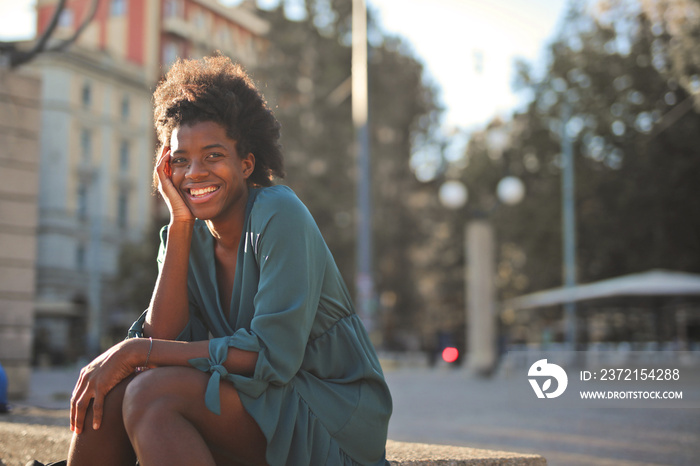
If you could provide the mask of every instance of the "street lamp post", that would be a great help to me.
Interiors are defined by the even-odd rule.
[[[465,297],[467,356],[467,368],[478,375],[490,375],[494,368],[498,359],[495,283],[495,242],[493,228],[488,218],[488,213],[480,212],[469,216],[465,229],[465,250],[466,254],[465,281]],[[460,209],[465,206],[468,199],[467,188],[459,181],[447,181],[440,187],[439,196],[442,204],[451,209]],[[515,177],[507,176],[500,181],[497,188],[498,199],[504,204],[514,205],[520,202],[524,195],[524,187],[521,180]]]
[[[88,253],[88,268],[89,274],[87,283],[88,287],[87,300],[88,305],[87,324],[86,357],[93,358],[100,354],[101,350],[100,342],[102,331],[102,267],[101,263],[102,237],[102,191],[103,187],[101,181],[106,178],[103,173],[97,172],[94,176],[90,191],[92,195],[92,203],[90,207],[90,237]]]
[[[497,349],[496,302],[494,278],[495,274],[495,242],[493,228],[489,219],[484,216],[469,220],[465,229],[466,264],[465,275],[467,331],[467,367],[473,372],[480,375],[489,375],[497,362]]]
[[[357,139],[357,242],[356,279],[358,312],[370,335],[374,333],[374,281],[372,265],[372,237],[371,180],[368,117],[369,113],[368,98],[368,65],[367,30],[367,13],[365,0],[353,0],[352,5],[352,117]]]
[[[568,126],[571,116],[571,106],[565,97],[562,103],[561,118],[562,171],[562,220],[563,264],[564,286],[570,289],[576,286],[577,279],[576,252],[576,236],[574,190],[574,163],[572,139],[568,132]],[[572,301],[564,302],[564,316],[566,341],[572,351],[576,349],[577,338],[576,303]]]

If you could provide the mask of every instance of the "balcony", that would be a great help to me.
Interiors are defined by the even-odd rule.
[[[194,34],[192,26],[184,18],[173,16],[163,18],[162,27],[163,31],[177,36],[187,40],[193,40]]]

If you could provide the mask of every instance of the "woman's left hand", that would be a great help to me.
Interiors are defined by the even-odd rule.
[[[99,429],[102,418],[105,397],[110,390],[129,375],[133,374],[138,363],[138,357],[134,350],[139,346],[141,341],[148,345],[148,340],[136,339],[130,339],[122,342],[114,346],[96,358],[81,370],[79,379],[74,389],[71,400],[70,419],[71,431],[78,434],[82,432],[88,408],[92,399],[93,415],[93,429]],[[144,355],[147,353],[144,347]]]

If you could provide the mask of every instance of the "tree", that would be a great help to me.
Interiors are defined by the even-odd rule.
[[[578,280],[582,283],[658,268],[700,273],[700,176],[699,136],[695,130],[700,123],[700,116],[692,107],[682,108],[691,96],[671,66],[671,49],[660,46],[658,28],[646,11],[631,1],[605,2],[605,8],[593,9],[586,5],[572,6],[560,33],[549,48],[549,63],[541,78],[533,74],[526,63],[520,63],[517,83],[535,97],[530,105],[508,122],[508,143],[504,151],[495,155],[488,142],[489,134],[503,122],[494,122],[480,134],[473,135],[466,154],[466,169],[457,174],[469,185],[470,203],[490,206],[497,180],[506,174],[515,174],[525,182],[527,195],[519,206],[499,208],[491,215],[499,236],[498,280],[500,298],[505,299],[528,292],[561,286],[561,200],[560,173],[561,133],[564,129],[574,141],[576,193]],[[563,122],[562,109],[567,102],[572,110],[571,119]]]
[[[99,0],[92,0],[90,7],[84,19],[69,38],[57,42],[49,47],[49,42],[58,24],[59,19],[65,8],[66,0],[59,0],[57,5],[47,27],[33,44],[32,48],[27,51],[21,50],[15,42],[4,43],[0,43],[0,57],[11,68],[15,68],[27,63],[32,60],[38,55],[42,53],[59,52],[63,51],[76,41],[88,25],[93,19],[96,13]]]
[[[693,98],[697,109],[700,109],[700,51],[697,46],[700,36],[700,0],[641,0],[641,7],[651,23],[653,33],[656,37],[654,47],[664,50],[662,56],[667,60],[668,71]]]

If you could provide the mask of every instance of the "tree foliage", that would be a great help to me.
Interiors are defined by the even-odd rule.
[[[517,175],[526,185],[526,197],[520,205],[495,208],[490,213],[499,238],[498,265],[499,298],[503,299],[562,285],[561,166],[561,135],[564,130],[572,139],[575,154],[578,282],[583,283],[658,268],[700,273],[700,137],[695,129],[700,125],[700,115],[690,104],[693,98],[674,64],[678,59],[665,30],[636,1],[611,1],[573,5],[558,36],[550,45],[547,69],[539,76],[528,63],[519,63],[516,82],[521,90],[534,96],[530,105],[507,122],[495,121],[482,132],[472,135],[461,170],[448,169],[446,178],[460,178],[468,187],[471,210],[490,210],[495,204],[495,186],[504,175]],[[490,138],[499,131],[507,134],[503,150],[495,150]],[[694,31],[700,21],[698,17],[683,30]],[[570,119],[563,118],[565,104],[572,110]],[[687,66],[683,74],[695,73]],[[689,57],[698,50],[688,50]]]
[[[699,114],[692,111],[675,120],[674,112],[689,96],[667,64],[658,47],[657,31],[645,12],[635,10],[629,1],[609,6],[604,14],[573,10],[565,33],[551,47],[551,64],[547,76],[536,88],[537,99],[522,117],[528,122],[516,141],[516,147],[534,147],[544,166],[557,166],[560,149],[559,133],[562,125],[574,141],[578,227],[579,278],[584,282],[655,268],[667,268],[692,272],[700,271],[700,223],[693,213],[699,210],[700,185],[695,181],[700,174],[700,162],[695,129],[700,122]],[[561,120],[561,107],[566,99],[574,112],[568,123]],[[526,166],[525,153],[514,148],[514,162]],[[618,20],[621,16],[627,18],[624,25]],[[550,284],[558,283],[552,276]]]
[[[666,57],[668,71],[686,91],[692,95],[695,101],[696,109],[700,109],[700,49],[697,45],[700,41],[700,0],[641,0],[641,7],[651,23],[652,31],[656,37],[654,45],[660,56]]]

